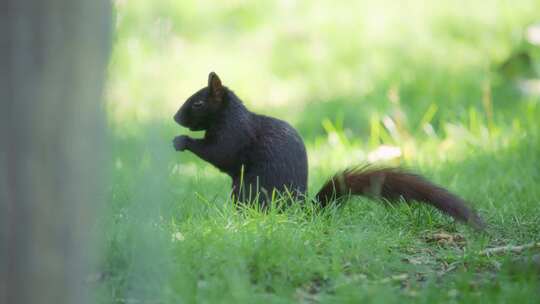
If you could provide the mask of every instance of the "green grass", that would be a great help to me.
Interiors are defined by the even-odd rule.
[[[230,303],[455,302],[535,302],[540,288],[540,265],[527,259],[538,254],[536,250],[485,257],[479,251],[502,245],[517,245],[540,241],[540,97],[519,92],[516,85],[518,76],[539,77],[538,48],[525,43],[522,34],[529,23],[540,20],[538,1],[515,1],[510,5],[503,1],[432,2],[410,1],[405,11],[389,2],[380,4],[359,2],[337,5],[325,1],[319,4],[264,1],[253,2],[177,1],[117,1],[117,28],[107,95],[111,138],[110,191],[98,228],[103,235],[101,280],[94,283],[101,303]],[[325,179],[341,168],[370,161],[370,153],[382,145],[398,147],[402,155],[385,162],[412,168],[470,201],[489,225],[484,233],[478,233],[425,205],[388,206],[366,198],[352,198],[344,206],[320,211],[309,203],[279,212],[275,208],[266,214],[254,209],[236,210],[229,199],[230,179],[189,153],[177,153],[172,150],[171,138],[187,131],[175,125],[171,117],[183,100],[204,84],[208,71],[215,70],[252,110],[289,120],[306,140],[310,164],[309,195],[314,195]],[[532,70],[507,73],[499,67],[515,53],[524,50],[533,58]],[[433,240],[442,233],[454,237],[451,242]]]

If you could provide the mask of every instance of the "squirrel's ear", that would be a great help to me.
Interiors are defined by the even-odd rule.
[[[212,71],[209,75],[208,80],[208,87],[210,91],[211,96],[218,100],[221,100],[223,96],[223,87],[220,79],[216,73]]]

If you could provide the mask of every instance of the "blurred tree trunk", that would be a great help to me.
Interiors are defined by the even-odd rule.
[[[96,247],[92,240],[90,231],[94,230],[94,216],[103,198],[104,144],[104,118],[102,98],[105,70],[110,46],[111,6],[108,0],[9,0],[0,2],[0,303],[83,303],[88,300],[84,280],[88,272],[91,253]]]

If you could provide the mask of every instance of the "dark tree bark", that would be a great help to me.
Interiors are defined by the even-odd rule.
[[[84,278],[88,273],[91,253],[96,247],[92,241],[91,234],[94,217],[103,198],[104,146],[105,121],[103,112],[102,95],[106,64],[110,48],[111,6],[108,0],[9,0],[0,2],[0,303],[83,303],[87,301]]]

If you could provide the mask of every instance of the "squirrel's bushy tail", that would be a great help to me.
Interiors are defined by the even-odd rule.
[[[324,206],[334,200],[350,194],[355,195],[364,195],[372,197],[381,197],[392,202],[402,197],[406,202],[416,201],[426,203],[434,207],[458,220],[469,224],[477,229],[483,229],[484,223],[474,210],[470,209],[464,200],[453,194],[447,190],[432,183],[417,174],[410,173],[398,168],[388,168],[367,166],[351,168],[337,174],[327,181],[316,195],[316,199]]]

